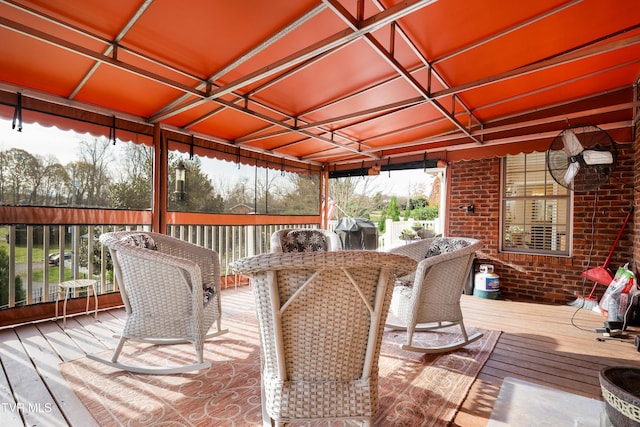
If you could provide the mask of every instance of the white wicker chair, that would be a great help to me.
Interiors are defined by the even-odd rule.
[[[289,422],[307,420],[355,420],[371,426],[378,409],[378,361],[385,321],[396,275],[403,275],[415,269],[416,263],[408,257],[369,251],[269,253],[236,261],[234,268],[237,272],[249,276],[256,302],[261,342],[263,424],[270,427],[272,419],[277,426]]]
[[[338,235],[334,232],[321,229],[283,229],[275,232],[271,235],[270,244],[270,248],[271,252],[297,252],[320,251],[331,251],[342,250],[342,244]]]
[[[401,278],[395,286],[390,311],[392,316],[398,319],[398,323],[388,320],[387,327],[397,330],[407,330],[406,344],[401,347],[406,350],[427,353],[437,353],[459,349],[481,337],[481,332],[469,337],[464,326],[460,302],[463,289],[468,280],[475,254],[482,244],[479,240],[467,238],[432,238],[422,240],[392,249],[391,253],[408,256],[417,261],[418,265],[415,273]],[[436,347],[415,346],[413,342],[414,332],[424,332],[459,324],[462,334],[462,340]]]
[[[95,355],[88,355],[93,359],[127,371],[150,374],[166,374],[192,371],[210,367],[212,362],[203,360],[204,341],[208,338],[226,333],[221,327],[220,272],[218,255],[215,251],[192,244],[170,236],[151,232],[132,231],[106,233],[100,236],[100,242],[110,249],[115,275],[126,310],[127,315],[124,328],[112,357],[108,359]],[[196,363],[166,368],[130,365],[117,362],[124,345],[129,340],[142,341],[157,344],[172,344],[192,342],[195,348]],[[217,331],[207,335],[213,323],[217,323]]]

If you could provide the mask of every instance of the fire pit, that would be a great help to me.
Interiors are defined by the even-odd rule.
[[[615,366],[605,368],[600,371],[599,378],[605,405],[607,415],[611,423],[616,427],[627,427],[638,426],[640,423],[640,368],[629,366]]]

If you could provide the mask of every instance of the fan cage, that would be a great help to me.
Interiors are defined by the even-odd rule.
[[[553,140],[547,152],[547,167],[554,180],[563,187],[575,192],[587,192],[595,190],[608,181],[615,167],[617,159],[616,143],[607,132],[594,125],[581,125],[567,128],[560,132]],[[603,151],[611,153],[613,159],[612,163],[604,165],[603,164],[591,165],[586,164],[580,154],[586,150]],[[565,138],[569,132],[574,134],[582,146],[582,151],[579,155],[571,156],[565,148]],[[573,162],[578,162],[579,166],[578,172],[573,179],[567,182],[567,171]]]

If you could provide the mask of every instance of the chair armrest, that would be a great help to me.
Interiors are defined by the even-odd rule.
[[[428,239],[424,239],[407,244],[399,246],[390,250],[389,253],[397,254],[407,256],[419,262],[423,260],[429,248],[434,240],[434,238],[430,238]]]

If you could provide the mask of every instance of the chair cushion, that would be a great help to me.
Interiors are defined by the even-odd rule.
[[[439,238],[435,238],[428,249],[424,258],[428,258],[461,249],[468,246],[468,242],[464,240],[455,238]],[[399,288],[404,288],[400,291],[408,297],[412,293],[412,289],[414,282],[415,272],[397,279],[394,285]]]
[[[282,244],[283,252],[300,252],[323,251],[327,251],[327,243],[325,235],[321,232],[314,230],[293,230],[286,235]]]
[[[155,242],[152,237],[147,234],[143,233],[137,234],[132,234],[122,238],[123,243],[125,243],[141,248],[153,250],[157,250],[157,246]]]
[[[436,238],[431,244],[429,248],[426,253],[425,258],[431,257],[461,249],[469,245],[468,244],[467,241],[461,239],[451,238]]]

